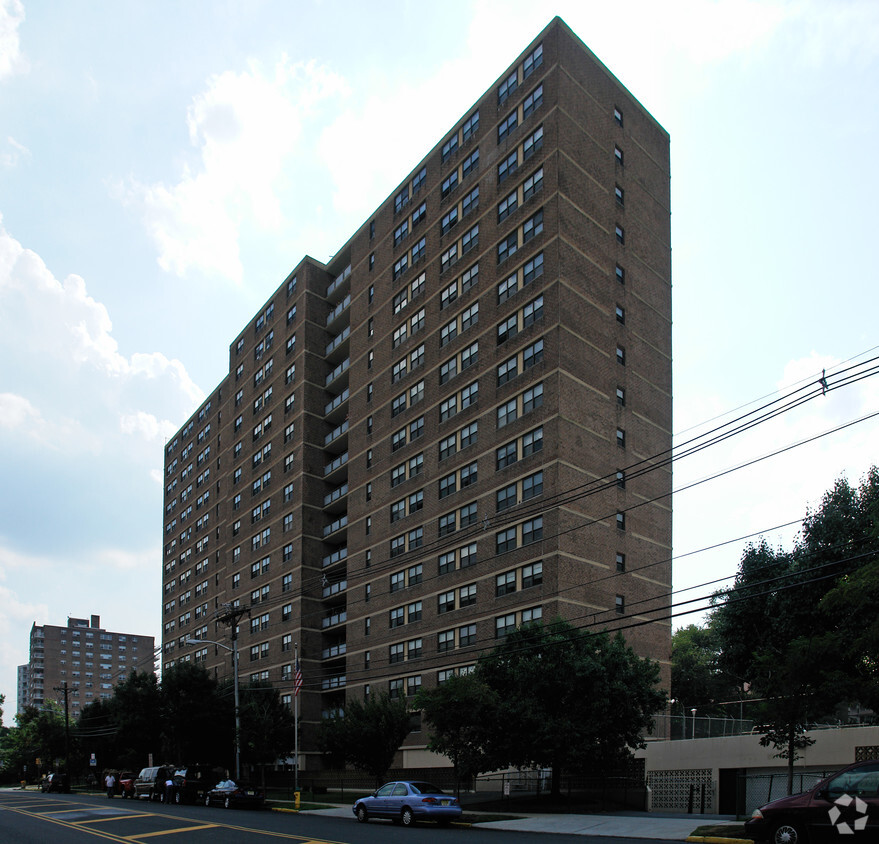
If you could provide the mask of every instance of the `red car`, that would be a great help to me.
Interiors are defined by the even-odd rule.
[[[134,772],[121,772],[117,781],[117,788],[122,798],[135,798],[135,794],[134,783],[137,776]]]
[[[816,844],[879,841],[879,761],[874,760],[850,765],[822,781],[809,791],[776,800],[757,809],[745,826],[746,833],[759,842],[770,842],[774,844]]]

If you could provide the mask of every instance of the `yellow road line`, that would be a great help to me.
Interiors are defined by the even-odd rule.
[[[142,814],[136,813],[131,813],[122,815],[112,815],[69,821],[72,823],[79,825],[98,823],[109,821],[130,820],[147,817],[156,816],[152,813],[146,813]]]
[[[133,840],[159,836],[213,828],[217,828],[223,825],[212,823],[207,824],[194,825],[172,829],[156,831],[139,834],[135,833],[129,837]]]

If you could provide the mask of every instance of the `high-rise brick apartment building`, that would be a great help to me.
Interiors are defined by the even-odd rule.
[[[114,686],[135,670],[142,673],[153,673],[155,669],[155,637],[136,634],[112,632],[100,627],[100,616],[92,615],[90,619],[68,618],[66,626],[33,624],[30,634],[30,657],[27,666],[19,666],[19,675],[24,677],[26,686],[19,690],[18,712],[26,706],[40,707],[51,701],[64,708],[64,687],[67,686],[68,710],[72,717],[78,717],[84,707],[95,701],[112,697]]]
[[[219,617],[228,605],[250,611],[239,624],[240,677],[268,679],[292,696],[295,645],[301,657],[304,767],[316,766],[314,731],[322,715],[343,708],[346,697],[384,691],[404,697],[474,665],[478,655],[519,624],[560,616],[590,629],[628,627],[624,633],[637,652],[661,661],[667,686],[671,623],[655,611],[667,604],[671,580],[671,472],[647,468],[672,445],[669,139],[666,133],[559,18],[555,19],[451,129],[326,265],[305,257],[231,344],[229,374],[166,447],[163,664],[190,658],[226,675],[229,655],[212,644],[186,644],[191,637],[230,641]],[[403,764],[437,764],[417,730],[408,738]]]

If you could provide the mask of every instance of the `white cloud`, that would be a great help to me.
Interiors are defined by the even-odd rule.
[[[28,64],[20,49],[19,27],[25,19],[24,7],[20,0],[0,0],[0,81],[7,77],[27,70]]]
[[[284,55],[268,73],[255,61],[243,73],[225,72],[209,78],[206,90],[195,98],[186,115],[190,138],[198,159],[183,170],[177,183],[142,185],[133,178],[122,191],[122,199],[141,208],[146,226],[157,247],[160,267],[183,278],[194,271],[240,283],[244,274],[239,247],[240,227],[246,223],[279,233],[284,223],[279,194],[287,187],[285,169],[295,157],[303,127],[318,103],[345,90],[345,84],[339,76],[313,63],[293,63]]]

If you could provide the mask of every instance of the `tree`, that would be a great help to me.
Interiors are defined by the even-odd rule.
[[[66,744],[64,716],[56,706],[48,704],[41,709],[31,706],[16,715],[16,726],[5,732],[0,747],[0,755],[7,771],[18,775],[26,770],[29,775],[37,771],[38,767],[48,769],[54,766],[56,761],[64,758]],[[36,765],[39,758],[40,766]]]
[[[653,728],[653,715],[665,705],[666,693],[658,688],[659,665],[636,656],[620,635],[612,638],[605,633],[588,633],[560,620],[547,624],[533,624],[516,630],[491,652],[480,657],[473,678],[461,685],[479,703],[481,724],[477,731],[467,732],[474,719],[465,706],[445,711],[441,709],[446,694],[442,687],[421,694],[434,734],[435,747],[462,748],[479,768],[548,766],[552,769],[552,794],[560,794],[561,773],[602,770],[630,759],[631,749],[644,746],[643,734]]]
[[[149,754],[159,752],[162,727],[162,715],[161,692],[156,674],[132,671],[129,676],[115,687],[112,700],[113,708],[113,718],[117,727],[116,745],[117,749],[116,762],[120,768],[138,769],[147,763]]]
[[[879,475],[874,467],[857,489],[841,478],[824,496],[819,508],[807,511],[801,534],[791,552],[772,551],[764,541],[746,548],[733,588],[716,595],[710,624],[720,641],[720,666],[731,674],[747,679],[753,695],[763,701],[754,712],[764,726],[763,745],[776,747],[779,756],[788,760],[788,789],[792,788],[794,762],[810,741],[806,734],[809,724],[830,716],[838,705],[855,701],[879,703],[876,687],[879,629],[875,617],[875,601],[879,596],[879,543],[876,529],[879,500]]]
[[[160,705],[164,757],[175,762],[214,762],[223,761],[231,768],[234,740],[234,708],[231,697],[222,697],[216,680],[202,666],[179,661],[164,671],[160,688]]]
[[[295,746],[295,728],[294,719],[289,707],[281,702],[280,693],[267,682],[252,682],[241,690],[241,704],[240,709],[241,731],[240,741],[243,759],[252,764],[265,764],[293,753]]]
[[[421,689],[416,700],[416,707],[422,710],[423,718],[433,727],[427,748],[449,758],[453,765],[457,781],[467,779],[494,767],[486,749],[490,746],[489,736],[492,729],[504,728],[496,721],[499,702],[495,693],[472,674],[461,676],[457,675],[431,690]]]
[[[720,649],[717,633],[710,624],[703,627],[691,624],[674,632],[672,638],[671,696],[684,707],[695,707],[703,714],[727,715],[727,710],[719,704],[737,696],[742,685],[719,668]]]
[[[365,701],[354,699],[347,702],[344,714],[327,719],[322,724],[320,742],[322,750],[337,762],[347,763],[372,775],[377,786],[391,765],[397,750],[410,730],[410,716],[405,699],[393,699],[386,693],[372,696]]]

